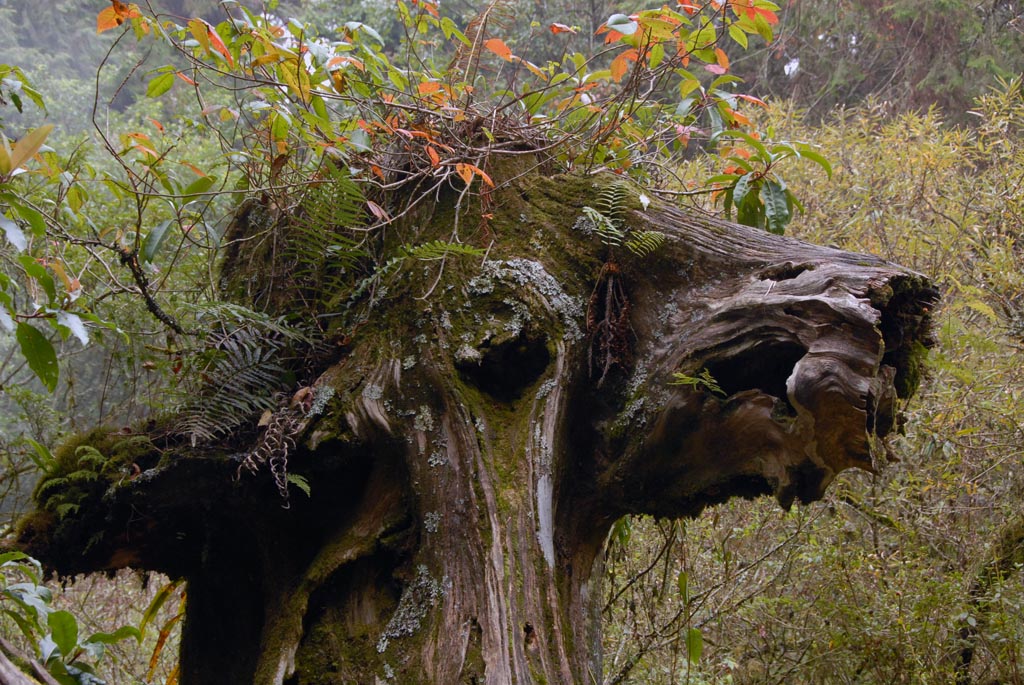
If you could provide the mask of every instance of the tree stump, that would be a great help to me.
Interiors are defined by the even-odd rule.
[[[623,227],[663,233],[664,242],[643,255],[609,244],[583,210],[610,181],[597,177],[493,174],[500,187],[491,193],[486,234],[495,236],[485,261],[452,257],[443,264],[412,262],[356,329],[339,332],[337,351],[309,385],[318,413],[301,400],[278,411],[295,444],[286,468],[310,482],[310,497],[294,492],[286,510],[267,470],[237,478],[240,457],[267,434],[249,430],[247,441],[194,447],[154,428],[134,452],[63,519],[42,507],[21,525],[20,546],[64,574],[131,567],[158,570],[189,581],[180,670],[183,685],[315,683],[600,683],[602,676],[599,615],[602,554],[611,525],[623,515],[692,516],[733,496],[773,495],[784,506],[818,499],[838,472],[849,467],[875,469],[886,435],[900,426],[899,406],[916,388],[936,294],[924,277],[874,257],[806,244],[656,202],[645,208],[634,198],[622,209]],[[414,243],[452,236],[453,203],[438,203],[387,240]],[[96,433],[88,439],[104,454],[115,451],[124,435]]]

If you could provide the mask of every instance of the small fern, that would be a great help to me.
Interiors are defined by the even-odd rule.
[[[696,390],[705,390],[716,395],[726,396],[726,394],[707,368],[703,368],[697,376],[692,376],[679,372],[673,373],[673,380],[668,384],[679,386],[679,385],[688,386]]]
[[[623,225],[625,218],[625,214],[629,207],[630,192],[626,184],[619,182],[610,185],[601,190],[598,195],[596,204],[599,211],[618,226]]]
[[[401,257],[407,259],[417,259],[427,261],[437,260],[450,256],[474,256],[479,257],[485,254],[484,250],[460,243],[454,243],[438,240],[414,246],[407,244],[402,246],[399,250]]]
[[[214,335],[207,341],[208,349],[193,357],[187,374],[201,380],[201,384],[187,383],[185,389],[189,395],[179,413],[178,432],[187,436],[193,445],[210,441],[227,434],[250,418],[275,405],[274,395],[284,387],[289,372],[281,363],[281,356],[286,345],[302,336],[296,335],[289,337],[281,335],[281,330],[289,330],[278,321],[267,328],[250,321],[227,332]]]
[[[624,245],[633,253],[640,257],[645,257],[658,249],[664,244],[666,237],[664,233],[657,231],[631,231]]]
[[[630,192],[625,183],[616,183],[605,188],[599,193],[594,207],[586,206],[582,208],[583,214],[593,226],[594,231],[605,245],[614,248],[625,246],[629,251],[642,258],[648,256],[663,245],[667,237],[659,231],[637,231],[625,225],[626,213],[629,207]]]
[[[356,302],[371,288],[396,271],[409,259],[417,259],[423,261],[432,261],[442,259],[448,256],[465,256],[482,257],[486,255],[485,250],[460,243],[454,243],[438,240],[414,246],[406,244],[397,249],[397,254],[386,261],[365,278],[361,280],[348,298],[349,306]]]

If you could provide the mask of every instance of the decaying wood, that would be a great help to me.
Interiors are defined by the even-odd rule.
[[[189,596],[182,660],[182,683],[593,683],[601,681],[599,612],[602,550],[611,524],[626,513],[689,517],[732,496],[774,495],[784,506],[818,499],[837,472],[850,467],[874,468],[885,436],[899,425],[899,406],[913,389],[935,295],[923,277],[875,258],[805,244],[656,203],[626,213],[631,228],[664,232],[666,244],[646,257],[609,249],[580,216],[596,191],[593,179],[529,175],[506,184],[494,194],[490,229],[499,237],[484,265],[448,265],[432,298],[420,303],[414,270],[376,308],[315,384],[335,391],[324,415],[309,418],[288,466],[310,480],[311,498],[293,496],[291,510],[281,510],[269,475],[232,482],[238,463],[214,446],[199,452],[158,440],[162,464],[110,487],[81,526],[103,525],[106,536],[69,556],[53,539],[74,539],[73,525],[39,517],[23,528],[22,545],[66,573],[131,564],[189,578]],[[616,264],[613,316],[628,312],[629,355],[594,343],[594,331],[626,328],[587,307],[612,261]],[[442,211],[422,220],[413,239],[447,238],[451,227]],[[722,390],[673,383],[675,373],[696,377],[706,371]],[[616,353],[615,362],[594,367],[594,350]]]

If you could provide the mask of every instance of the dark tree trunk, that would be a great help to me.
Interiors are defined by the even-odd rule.
[[[605,245],[580,213],[600,192],[593,178],[531,176],[513,178],[494,194],[489,229],[496,239],[485,263],[449,258],[430,297],[420,300],[441,267],[413,263],[314,383],[314,393],[334,392],[324,412],[314,417],[284,406],[278,414],[300,442],[287,468],[309,479],[312,497],[295,494],[285,511],[266,472],[232,481],[238,464],[224,451],[167,446],[159,464],[136,478],[112,483],[75,522],[38,513],[22,527],[22,545],[66,573],[131,565],[165,571],[189,580],[188,611],[182,646],[183,685],[238,683],[601,683],[599,607],[602,551],[611,524],[626,513],[689,517],[732,496],[774,495],[784,505],[818,499],[838,471],[853,466],[872,469],[883,439],[898,423],[898,399],[912,393],[927,336],[932,291],[923,277],[872,257],[813,246],[655,203],[624,212],[628,228],[664,232],[667,241],[645,257]],[[401,237],[404,243],[450,236],[451,208],[439,209]],[[102,528],[105,537],[87,547],[80,542]],[[674,373],[696,378],[705,380],[673,385]]]

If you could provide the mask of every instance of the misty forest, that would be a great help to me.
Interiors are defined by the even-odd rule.
[[[617,0],[151,0],[0,0],[0,684],[9,685],[619,684],[820,683],[1024,684],[1024,247],[1016,245],[1024,223],[1024,2],[681,0],[643,6]]]

